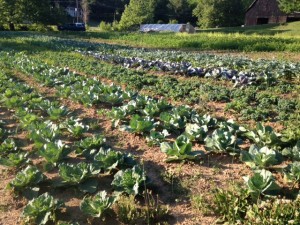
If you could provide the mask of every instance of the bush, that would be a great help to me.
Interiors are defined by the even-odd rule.
[[[108,23],[104,22],[106,21],[101,21],[99,25],[100,30],[103,31],[111,31],[113,29],[112,24]]]
[[[170,19],[169,22],[169,24],[178,24],[178,20],[174,19]]]

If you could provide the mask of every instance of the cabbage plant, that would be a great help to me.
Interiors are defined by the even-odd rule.
[[[216,129],[212,134],[212,135],[207,137],[205,140],[205,149],[212,152],[219,153],[228,153],[232,155],[234,155],[239,154],[240,150],[238,145],[242,142],[234,135],[226,129],[219,128],[221,129]]]
[[[25,224],[33,224],[42,225],[47,224],[50,222],[56,222],[56,215],[57,211],[61,209],[64,205],[63,203],[59,201],[54,199],[52,196],[47,193],[44,193],[38,197],[31,200],[25,207],[22,213],[21,217]]]
[[[192,151],[192,144],[187,136],[183,135],[180,135],[173,143],[171,146],[168,142],[164,142],[160,144],[160,148],[162,152],[166,153],[167,157],[166,163],[167,162],[177,161],[188,160],[194,160],[198,158],[202,153],[198,151]]]
[[[21,192],[24,196],[30,199],[36,196],[37,196],[39,189],[38,185],[46,179],[46,176],[41,172],[34,166],[27,166],[26,168],[18,173],[17,174],[13,180],[8,184],[8,188],[13,190],[17,192]]]
[[[299,185],[300,179],[300,162],[294,162],[291,164],[286,168],[285,168],[284,172],[284,176],[285,180],[289,183],[296,183],[294,184],[298,183]]]
[[[251,168],[254,169],[256,168],[261,169],[274,165],[278,164],[279,162],[277,155],[278,153],[275,151],[267,147],[259,148],[259,147],[255,145],[251,145],[249,149],[249,152],[245,151],[242,151],[241,158],[242,161]]]
[[[279,193],[280,189],[280,188],[275,181],[275,179],[270,171],[264,169],[260,171],[256,171],[253,175],[254,176],[247,176],[243,177],[244,180],[248,190],[252,197],[253,201],[257,201],[262,195],[275,195]]]
[[[79,188],[82,192],[86,192],[93,193],[97,190],[98,182],[96,178],[98,174],[99,174],[101,170],[94,165],[83,162],[81,162],[77,164],[71,164],[63,163],[59,165],[59,174],[63,181],[62,182],[57,184],[57,186],[75,186]]]
[[[145,171],[141,168],[138,166],[133,166],[135,167],[124,170],[121,170],[117,172],[114,176],[114,180],[112,181],[112,185],[114,188],[116,192],[126,193],[130,195],[137,195],[141,192],[141,188],[144,184],[146,182],[146,178]]]
[[[61,140],[58,140],[58,141],[47,143],[43,145],[43,147],[38,150],[38,154],[43,157],[49,163],[55,166],[64,159],[66,158],[71,151],[71,150],[68,145],[64,144]]]
[[[91,197],[88,197],[84,198],[80,205],[80,208],[83,213],[89,215],[93,217],[97,217],[98,218],[102,216],[114,203],[116,199],[116,197],[112,196],[108,197],[106,191],[100,191],[102,192],[98,192],[95,196]]]

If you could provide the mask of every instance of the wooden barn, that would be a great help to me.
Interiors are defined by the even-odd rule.
[[[264,24],[285,23],[285,22],[300,21],[300,12],[296,12],[291,14],[287,14],[283,12],[279,9],[279,6],[277,0],[255,0],[250,6],[247,11],[246,13],[245,22],[245,26],[259,25]]]

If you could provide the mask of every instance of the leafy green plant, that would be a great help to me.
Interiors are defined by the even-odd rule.
[[[93,135],[95,136],[85,138],[79,141],[75,144],[77,148],[76,150],[76,154],[85,156],[87,158],[91,158],[97,153],[99,148],[105,145],[106,141],[106,138],[102,135]]]
[[[155,127],[154,120],[149,117],[143,117],[136,114],[137,115],[133,115],[130,121],[129,126],[125,126],[121,127],[122,130],[126,130],[130,132],[144,134],[144,133],[148,133]]]
[[[264,170],[259,171],[255,171],[253,176],[249,177],[250,176],[243,177],[244,179],[249,192],[254,202],[258,200],[261,196],[262,195],[275,195],[279,193],[280,188],[276,183],[274,177],[273,177],[271,172],[263,169]]]
[[[219,217],[217,221],[219,223],[226,224],[226,222],[229,224],[234,224],[243,223],[243,221],[247,211],[247,208],[251,202],[249,200],[249,194],[248,190],[237,185],[234,185],[233,187],[227,190],[221,189],[215,189],[213,195],[213,199],[209,201],[210,206],[208,206],[212,211],[216,213]]]
[[[6,156],[0,156],[0,165],[3,165],[9,167],[19,167],[23,165],[28,163],[30,160],[28,158],[28,153],[22,152],[18,152],[14,153],[10,153]]]
[[[295,184],[300,182],[300,162],[294,162],[288,166],[287,167],[286,169],[285,167],[284,173],[284,177],[287,182],[290,182]]]
[[[108,197],[106,191],[100,191],[102,192],[98,192],[94,197],[88,197],[84,198],[80,205],[80,208],[83,213],[89,215],[93,217],[102,217],[105,212],[109,209],[111,208],[111,207],[114,203],[116,199],[116,197],[112,196]]]
[[[280,139],[280,134],[274,132],[271,126],[264,126],[260,123],[257,123],[257,126],[255,131],[250,131],[246,133],[245,132],[245,136],[254,141],[257,145],[261,147],[266,146],[273,147],[280,146],[282,143]]]
[[[56,215],[57,211],[61,209],[64,205],[62,202],[55,200],[52,196],[47,193],[46,193],[36,198],[31,200],[25,207],[23,211],[21,216],[25,224],[34,224],[41,225],[46,224],[51,221],[56,223]]]
[[[187,136],[183,135],[181,135],[174,141],[173,145],[168,144],[170,143],[165,142],[161,143],[160,147],[161,151],[167,154],[167,158],[166,162],[178,161],[187,160],[196,160],[202,153],[198,151],[192,151],[192,144]]]
[[[64,126],[74,137],[78,137],[82,136],[83,133],[89,130],[89,126],[85,125],[81,122],[80,123],[80,119],[75,119],[72,117],[65,122]]]
[[[246,218],[247,224],[260,225],[267,225],[288,224],[293,224],[295,225],[300,223],[299,215],[300,213],[300,201],[298,197],[296,200],[278,199],[274,198],[269,200],[260,202],[257,204],[249,205],[247,208]]]
[[[212,152],[219,153],[228,153],[232,155],[240,154],[240,150],[238,145],[241,143],[241,140],[237,139],[237,137],[227,130],[225,129],[226,130],[219,128],[221,129],[216,129],[212,134],[212,135],[207,137],[205,140],[205,149]]]
[[[14,139],[10,138],[8,138],[3,141],[3,142],[0,146],[0,155],[6,155],[10,153],[12,153],[17,151],[17,147],[15,142]]]
[[[160,121],[162,121],[163,125],[164,128],[171,132],[175,132],[179,130],[181,130],[185,127],[186,123],[186,122],[185,118],[180,116],[178,113],[166,112],[162,112],[160,115]]]
[[[261,169],[274,165],[278,164],[280,162],[278,159],[278,153],[275,151],[266,147],[260,148],[255,145],[251,145],[249,149],[249,152],[245,151],[242,151],[241,158],[242,161],[251,168],[254,169],[256,168]]]
[[[98,182],[95,178],[100,172],[100,169],[95,167],[93,164],[89,164],[84,162],[81,162],[75,165],[71,164],[63,163],[59,165],[59,174],[60,176],[63,180],[63,182],[58,184],[57,186],[75,186],[79,188],[82,192],[86,192],[93,193],[97,190]]]
[[[125,120],[125,119],[127,115],[127,108],[125,107],[118,107],[116,108],[112,108],[112,110],[108,112],[108,116],[112,119],[112,127],[114,128],[118,126],[121,121]]]
[[[67,157],[67,156],[71,151],[71,150],[68,145],[64,144],[61,140],[58,140],[58,141],[47,143],[43,145],[43,147],[38,150],[38,154],[46,159],[47,162],[55,166],[60,162]]]
[[[113,179],[112,184],[116,192],[126,193],[130,195],[137,195],[139,194],[141,190],[140,190],[146,180],[146,178],[145,171],[138,166],[134,166],[133,168],[118,171],[114,176],[114,181]]]
[[[26,129],[27,128],[32,124],[38,121],[39,119],[37,115],[25,112],[27,113],[24,116],[19,118],[20,122],[22,126],[22,127]]]
[[[147,141],[149,146],[160,145],[160,143],[164,141],[166,137],[170,135],[167,130],[164,130],[161,132],[153,130],[151,130],[149,135],[146,137],[146,141]]]
[[[288,147],[282,150],[282,155],[286,156],[292,159],[292,160],[299,161],[300,161],[300,141],[298,141],[294,147]]]
[[[100,165],[98,166],[101,167],[104,171],[109,172],[112,170],[116,169],[119,165],[119,167],[123,165],[125,156],[121,152],[112,150],[113,149],[108,149],[100,148],[99,152],[96,154],[94,158],[96,163]]]
[[[208,131],[208,127],[206,125],[200,126],[197,124],[192,124],[188,123],[186,126],[185,131],[185,135],[192,141],[196,141],[200,142],[204,141],[207,135]]]
[[[37,149],[42,148],[43,145],[50,142],[54,142],[60,134],[60,130],[58,125],[55,124],[50,121],[45,121],[41,123],[37,123],[31,126],[30,125],[29,131],[30,129],[29,135],[28,135],[30,139],[34,141],[35,146]]]
[[[54,107],[56,106],[52,106],[46,110],[47,114],[49,115],[49,119],[52,121],[57,121],[68,115],[70,113],[66,107],[64,106]]]
[[[38,195],[39,187],[37,187],[37,185],[42,182],[46,179],[46,176],[41,172],[34,166],[27,166],[24,170],[20,171],[12,181],[8,184],[8,188],[18,192],[21,192],[26,197],[30,199]]]

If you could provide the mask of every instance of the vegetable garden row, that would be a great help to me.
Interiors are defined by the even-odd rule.
[[[299,131],[292,129],[284,131],[284,135],[276,132],[272,127],[259,123],[253,128],[222,118],[217,118],[200,112],[188,105],[176,105],[164,98],[144,95],[146,83],[153,85],[152,90],[156,92],[157,82],[161,84],[165,79],[178,84],[180,78],[166,78],[123,68],[128,77],[116,74],[118,67],[87,58],[85,62],[80,62],[81,56],[73,52],[69,54],[59,53],[63,57],[57,59],[66,64],[69,55],[75,55],[74,60],[64,67],[56,67],[44,61],[54,60],[56,53],[44,53],[48,60],[44,59],[38,54],[8,53],[1,53],[2,67],[11,72],[1,74],[1,85],[2,105],[14,113],[21,129],[25,131],[29,143],[33,143],[33,147],[29,153],[20,149],[12,138],[6,138],[13,135],[5,132],[5,126],[0,126],[1,142],[1,164],[19,171],[7,187],[17,194],[32,199],[24,209],[22,215],[23,221],[44,224],[48,221],[58,221],[55,211],[63,206],[51,196],[51,189],[56,189],[73,187],[82,193],[87,194],[80,204],[81,211],[91,217],[101,217],[113,207],[119,222],[132,223],[145,219],[144,223],[167,222],[174,223],[168,216],[168,210],[158,204],[158,201],[151,199],[148,188],[153,188],[146,171],[133,156],[127,153],[110,149],[103,135],[89,133],[91,128],[81,120],[72,115],[72,111],[58,101],[47,99],[10,74],[18,73],[48,88],[55,90],[55,99],[67,99],[72,102],[78,102],[86,107],[99,110],[98,114],[111,119],[111,128],[123,132],[128,132],[141,137],[145,142],[164,153],[164,159],[167,163],[186,162],[192,161],[197,164],[219,154],[231,155],[233,160],[243,163],[254,172],[244,177],[244,183],[240,189],[234,191],[218,190],[211,194],[213,199],[203,199],[199,204],[218,215],[223,222],[249,224],[270,224],[270,219],[276,224],[286,223],[298,224],[299,202],[298,196],[300,173],[300,150]],[[264,82],[253,84],[256,88],[235,89],[234,94],[255,93],[260,87],[290,93],[298,85],[299,71],[299,64],[277,64],[271,62],[265,65],[272,74],[282,73],[283,77],[272,77],[273,82]],[[143,197],[146,207],[140,209],[141,216],[130,220],[123,219],[120,211],[123,194]],[[95,73],[120,82],[138,77],[143,88],[125,89],[113,84],[109,85],[101,83]],[[109,190],[102,190],[100,183],[102,177],[114,175]],[[116,58],[123,64],[126,59],[119,56],[110,56],[108,61],[116,64]],[[280,104],[281,98],[272,99],[265,92],[262,99]],[[57,179],[46,178],[42,171],[58,173]],[[294,111],[299,108],[299,101],[292,99],[289,103]],[[133,54],[134,51],[120,48],[120,55]],[[88,64],[82,70],[75,68],[76,63]],[[242,64],[251,70],[250,61],[245,59]],[[41,159],[46,163],[36,165],[36,157]],[[172,91],[168,85],[165,90],[165,97]],[[217,80],[207,84],[209,86],[223,81]],[[86,76],[77,74],[74,69],[87,74]],[[148,59],[157,55],[150,55],[144,54]],[[209,64],[208,57],[202,60]],[[180,83],[187,88],[189,83]],[[157,96],[164,96],[159,90]],[[286,119],[278,117],[280,122]],[[90,73],[84,69],[91,68]],[[196,90],[199,86],[189,88]],[[107,61],[105,57],[97,57]],[[36,210],[42,207],[46,210]]]

